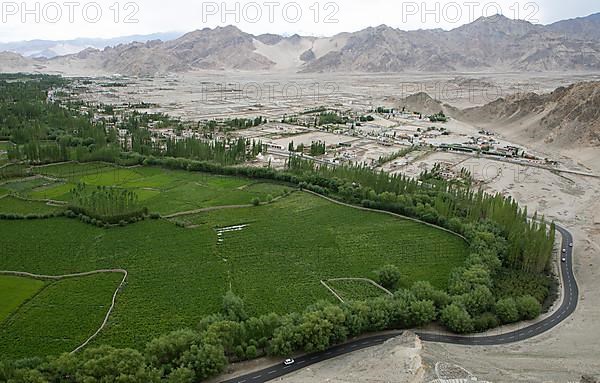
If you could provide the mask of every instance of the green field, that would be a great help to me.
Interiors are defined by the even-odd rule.
[[[345,277],[374,278],[374,271],[386,264],[395,264],[401,269],[406,286],[417,280],[427,280],[438,287],[445,287],[449,272],[464,262],[468,245],[457,236],[411,221],[337,205],[315,196],[300,192],[295,192],[271,204],[258,207],[217,210],[176,218],[188,224],[188,228],[182,228],[167,220],[149,220],[123,227],[103,229],[65,218],[29,221],[0,221],[0,246],[3,250],[0,268],[55,275],[109,268],[122,268],[130,271],[127,285],[119,296],[115,312],[95,344],[106,343],[116,346],[142,347],[149,339],[169,331],[196,325],[203,316],[219,310],[222,297],[229,288],[244,299],[250,314],[299,311],[317,300],[336,300],[321,284],[321,280]],[[281,185],[255,182],[240,178],[213,176],[151,168],[107,170],[75,177],[88,183],[105,184],[121,180],[118,184],[138,191],[155,187],[157,194],[146,198],[149,207],[165,213],[211,206],[247,204],[253,196],[279,195],[290,188]],[[77,322],[64,321],[64,330],[75,335],[67,341],[53,341],[41,346],[32,327],[15,323],[2,329],[2,339],[24,339],[18,346],[12,346],[11,351],[20,355],[30,351],[54,353],[70,350],[84,332]],[[57,325],[56,316],[69,316],[69,305],[45,307],[36,297],[38,304],[27,311],[30,322],[52,334],[50,327]],[[248,225],[239,231],[224,232],[222,242],[218,241],[217,229],[237,225]],[[96,297],[109,295],[108,283],[104,289],[93,287],[88,293]],[[43,319],[49,315],[45,310],[54,312],[55,318],[46,325]]]
[[[12,276],[0,275],[0,297],[3,297],[0,301],[0,324],[16,309],[27,300],[34,296],[44,285],[44,282],[37,280]]]
[[[60,210],[65,208],[55,206],[51,206],[44,202],[34,201],[30,201],[22,200],[11,196],[7,196],[0,199],[0,213],[8,213],[25,215],[28,214],[41,214],[52,213]]]
[[[80,278],[67,279],[51,283],[32,299],[19,308],[9,319],[0,326],[0,358],[6,358],[25,357],[35,355],[44,355],[64,351],[71,351],[82,343],[95,332],[102,322],[110,305],[112,295],[122,279],[122,274],[99,274]]]
[[[26,191],[26,195],[35,199],[50,199],[62,201],[68,201],[70,197],[70,192],[78,182],[99,186],[116,186],[132,190],[138,195],[139,201],[152,212],[167,214],[198,209],[207,207],[250,204],[253,198],[258,198],[265,202],[268,196],[276,197],[291,189],[287,186],[269,183],[259,183],[254,180],[230,177],[146,167],[124,168],[113,167],[105,164],[82,164],[71,163],[37,168],[34,171],[45,175],[59,178],[65,181],[52,187],[44,187],[32,188]]]
[[[26,193],[30,191],[40,189],[46,187],[50,187],[56,183],[52,181],[39,177],[37,178],[30,178],[10,181],[5,183],[3,187],[15,193]]]
[[[386,296],[386,292],[369,282],[362,280],[329,280],[331,281],[326,281],[327,285],[332,289],[345,301],[362,301],[369,300],[374,298]]]

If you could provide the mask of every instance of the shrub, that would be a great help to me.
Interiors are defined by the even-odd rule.
[[[425,281],[420,281],[413,284],[411,288],[411,292],[415,295],[416,299],[421,300],[429,300],[433,301],[435,305],[438,309],[442,309],[450,303],[450,298],[448,294],[444,291],[435,289],[429,282]]]
[[[252,199],[251,202],[253,206],[259,206],[261,202],[259,198],[257,197],[256,197]]]
[[[532,296],[525,295],[516,299],[516,304],[519,315],[520,318],[526,320],[531,320],[536,318],[540,315],[541,311],[541,304]]]
[[[156,338],[147,343],[144,353],[146,359],[151,366],[162,369],[166,369],[167,373],[175,367],[173,363],[180,358],[185,352],[189,350],[191,346],[199,341],[199,335],[195,332],[191,330],[179,330]]]
[[[474,318],[474,330],[477,332],[482,332],[496,327],[499,325],[499,321],[497,317],[492,313],[486,312]]]
[[[504,298],[496,302],[495,309],[497,315],[501,322],[505,324],[513,323],[519,320],[519,313],[516,302],[513,298]]]
[[[248,346],[246,349],[245,355],[246,353],[246,358],[251,359],[253,359],[257,357],[257,350],[256,346],[252,345]]]
[[[399,287],[401,276],[399,269],[394,265],[385,265],[380,269],[375,272],[377,276],[378,283],[385,288],[389,290],[395,290]]]
[[[474,326],[473,321],[470,315],[465,308],[453,303],[442,310],[441,316],[441,320],[444,325],[449,329],[457,333],[468,333],[473,331]]]

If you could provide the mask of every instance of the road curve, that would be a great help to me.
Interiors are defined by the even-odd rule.
[[[558,225],[557,230],[562,234],[562,245],[560,251],[560,258],[566,258],[566,262],[560,262],[563,285],[563,299],[561,305],[553,314],[542,320],[526,327],[510,332],[498,335],[484,336],[472,335],[468,336],[438,334],[416,331],[418,336],[425,341],[473,346],[484,346],[508,344],[532,338],[550,330],[569,317],[576,309],[579,296],[579,289],[573,271],[573,248],[569,245],[573,244],[573,235],[566,229]],[[381,344],[390,339],[399,336],[403,331],[399,331],[386,334],[369,337],[334,346],[324,352],[314,353],[297,358],[295,364],[288,366],[281,364],[269,367],[258,371],[221,382],[222,383],[259,383],[266,382],[302,369],[310,365],[356,351]],[[566,253],[561,253],[564,248]]]

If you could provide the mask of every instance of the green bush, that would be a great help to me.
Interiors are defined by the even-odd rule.
[[[492,329],[499,326],[499,320],[493,313],[487,312],[475,317],[473,322],[474,326],[474,330],[477,332],[483,332],[487,330]]]
[[[496,314],[500,320],[503,324],[507,324],[517,322],[519,319],[519,313],[516,302],[513,298],[504,298],[496,302],[495,309]]]
[[[531,320],[536,318],[540,315],[541,311],[541,305],[539,301],[535,298],[531,296],[527,295],[528,296],[523,296],[516,299],[516,303],[517,309],[519,313],[519,317],[523,320]]]
[[[385,265],[380,269],[374,272],[376,273],[378,283],[385,288],[392,291],[396,290],[399,286],[401,279],[401,273],[397,266],[393,265]]]
[[[465,308],[459,305],[453,303],[442,310],[440,318],[442,322],[446,327],[454,332],[461,334],[472,332],[474,328],[473,320],[470,315]]]

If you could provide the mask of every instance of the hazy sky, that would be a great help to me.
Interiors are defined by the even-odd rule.
[[[600,11],[600,2],[596,0],[520,0],[473,1],[469,0],[421,0],[413,1],[391,0],[304,0],[286,1],[267,0],[245,1],[219,0],[215,1],[181,0],[147,0],[130,2],[113,0],[79,1],[70,0],[44,1],[8,1],[0,0],[0,42],[36,39],[69,39],[77,37],[111,37],[158,32],[177,31],[185,32],[206,27],[232,24],[247,32],[256,34],[268,32],[282,34],[331,35],[345,31],[354,31],[370,26],[385,24],[407,30],[435,28],[452,29],[480,17],[501,13],[508,17],[546,24],[563,19],[584,16]]]

